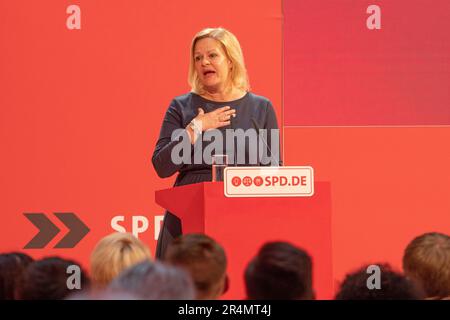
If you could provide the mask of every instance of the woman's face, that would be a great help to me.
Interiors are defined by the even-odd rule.
[[[229,76],[230,74],[231,62],[227,57],[222,47],[220,42],[212,38],[205,38],[196,42],[194,49],[194,55],[195,69],[199,77],[201,83],[207,91],[212,91],[219,92],[224,90],[228,84]]]

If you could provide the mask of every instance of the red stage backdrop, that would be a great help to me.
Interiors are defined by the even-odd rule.
[[[124,222],[117,222],[131,232],[133,216],[139,229],[145,229],[142,221],[148,220],[148,229],[138,235],[155,252],[155,216],[163,214],[163,209],[154,203],[154,191],[172,186],[175,178],[159,179],[151,164],[151,157],[165,112],[172,98],[188,92],[187,79],[190,43],[195,33],[206,27],[225,27],[236,35],[242,46],[253,91],[271,99],[277,112],[281,116],[282,9],[281,2],[272,0],[215,2],[194,0],[146,1],[93,0],[73,1],[0,1],[0,139],[2,148],[0,189],[1,195],[0,252],[20,250],[37,234],[37,229],[23,213],[43,213],[62,230],[45,248],[24,250],[36,258],[54,254],[77,259],[87,268],[90,253],[98,240],[113,231],[110,221],[117,216],[124,216]],[[54,216],[54,212],[74,212],[90,229],[89,234],[72,249],[57,249],[53,248],[67,233],[67,228]],[[76,23],[72,4],[80,9],[81,29],[71,29]]]
[[[285,97],[285,126],[359,126],[374,125],[379,126],[396,125],[450,125],[450,75],[448,30],[450,30],[450,2],[446,0],[437,0],[427,3],[421,0],[372,1],[362,0],[317,1],[311,0],[284,0],[285,26]]]
[[[447,38],[450,27],[450,0],[440,0],[428,2],[418,0],[375,1],[357,0],[321,1],[307,0],[284,0],[284,138],[285,157],[287,165],[300,164],[314,167],[316,180],[331,181],[333,214],[332,219],[333,262],[335,284],[342,280],[345,274],[365,263],[388,261],[400,270],[403,251],[409,241],[423,232],[438,231],[450,234],[450,90],[450,43]]]
[[[446,0],[349,1],[273,0],[213,2],[207,1],[84,0],[14,1],[0,0],[0,141],[2,147],[0,189],[1,195],[0,252],[22,250],[38,231],[23,213],[43,213],[61,230],[44,248],[23,250],[36,258],[49,255],[59,255],[76,259],[88,269],[89,256],[97,240],[114,231],[112,224],[134,232],[154,251],[156,226],[163,211],[154,201],[154,191],[172,186],[174,179],[159,179],[151,165],[151,157],[165,111],[173,97],[188,92],[187,77],[190,41],[195,33],[205,27],[224,26],[237,35],[242,45],[253,91],[272,100],[283,128],[285,165],[312,165],[317,181],[331,181],[332,218],[333,278],[336,284],[347,272],[363,263],[386,261],[399,268],[403,249],[414,236],[427,231],[450,232],[450,126],[450,50],[447,32],[450,28],[450,2]],[[89,227],[90,231],[72,250],[54,248],[67,233],[67,228],[53,213],[72,212]]]

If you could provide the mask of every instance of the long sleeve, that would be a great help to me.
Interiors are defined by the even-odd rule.
[[[176,107],[175,101],[172,102],[165,115],[160,132],[159,138],[156,145],[152,158],[152,163],[159,177],[164,178],[169,177],[175,173],[183,167],[183,164],[174,164],[171,158],[173,148],[179,143],[179,139],[189,139],[187,132],[183,131],[177,138],[172,141],[171,137],[174,130],[179,129],[184,129],[181,113]],[[184,134],[184,138],[180,136]]]
[[[282,166],[281,150],[280,141],[280,133],[276,115],[275,111],[270,101],[267,104],[266,117],[264,125],[264,128],[267,129],[267,142],[271,152],[269,156],[273,157],[277,157],[277,159],[279,166]],[[272,141],[270,129],[274,129],[278,130],[278,141]]]
[[[172,101],[163,119],[159,137],[152,156],[152,163],[159,177],[164,178],[169,177],[178,172],[178,176],[175,185],[181,185],[211,180],[211,165],[205,161],[205,155],[212,150],[215,142],[201,139],[197,149],[190,143],[189,135],[185,129],[187,125],[197,114],[197,110],[200,106],[207,112],[211,112],[228,104],[237,110],[237,116],[234,120],[234,129],[241,129],[245,131],[253,127],[256,120],[261,128],[269,129],[266,135],[265,143],[269,146],[272,152],[265,152],[265,165],[281,165],[279,141],[273,141],[275,137],[279,140],[279,134],[271,138],[270,129],[278,129],[277,117],[271,103],[267,98],[250,93],[237,100],[225,102],[217,102],[205,99],[194,93],[190,93],[175,97]],[[255,152],[244,144],[242,151],[245,156],[245,165],[253,165],[262,164],[256,154],[255,161],[250,162],[250,152]],[[227,151],[226,128],[218,129],[224,134],[222,138],[223,148],[220,152]],[[196,156],[193,152],[198,152],[202,159],[201,163],[196,163]],[[185,146],[178,145],[181,139],[189,144]],[[171,138],[176,129],[181,129],[176,137]],[[176,158],[172,159],[172,152]]]

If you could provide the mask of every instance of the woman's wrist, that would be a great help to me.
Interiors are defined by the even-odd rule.
[[[197,133],[202,133],[203,131],[203,129],[202,124],[203,126],[202,120],[199,120],[198,117],[195,117],[189,124],[189,125],[194,132]]]
[[[195,143],[196,139],[194,130],[189,126],[191,125],[188,125],[185,129],[189,137],[190,141],[192,145]]]
[[[188,133],[191,140],[191,144],[194,144],[199,136],[201,135],[202,131],[202,121],[197,119],[198,118],[194,118],[188,125],[186,128],[185,128]]]

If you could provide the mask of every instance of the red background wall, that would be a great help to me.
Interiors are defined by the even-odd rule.
[[[448,92],[450,51],[446,35],[450,22],[448,1],[376,1],[382,11],[382,29],[373,31],[365,28],[367,1],[303,1],[285,0],[283,9],[280,1],[230,1],[226,3],[201,1],[12,1],[0,0],[0,142],[2,147],[0,187],[1,197],[0,252],[19,250],[37,233],[36,228],[23,216],[24,212],[45,212],[63,231],[44,249],[25,250],[35,257],[54,254],[75,258],[87,267],[88,256],[99,239],[112,231],[110,221],[115,216],[124,214],[129,231],[132,216],[143,215],[149,219],[150,229],[139,236],[155,251],[153,216],[164,212],[154,202],[154,191],[171,186],[174,179],[159,179],[153,169],[150,160],[164,113],[171,99],[188,91],[187,75],[190,40],[196,32],[207,26],[224,26],[237,35],[243,48],[253,90],[271,99],[284,126],[285,164],[290,165],[311,165],[315,168],[316,180],[331,181],[333,201],[333,274],[335,281],[341,280],[345,273],[365,262],[388,261],[399,267],[403,248],[415,235],[432,230],[450,233],[450,207],[449,96]],[[92,230],[74,249],[51,249],[68,231],[50,213],[75,212]],[[67,30],[66,7],[75,3],[81,7],[82,30]],[[282,79],[284,88],[284,111],[282,107]]]
[[[63,231],[44,249],[25,250],[34,257],[55,254],[74,258],[87,266],[89,255],[98,239],[112,232],[110,221],[114,216],[125,215],[125,226],[130,230],[132,216],[145,215],[150,221],[149,230],[139,236],[155,251],[153,215],[163,214],[163,210],[154,203],[154,191],[171,186],[175,178],[159,179],[151,164],[151,157],[165,112],[172,98],[188,92],[187,78],[190,42],[195,33],[206,27],[224,26],[237,36],[243,49],[253,91],[271,99],[278,113],[281,114],[281,28],[282,18],[280,1],[232,1],[222,2],[200,1],[113,1],[109,0],[61,1],[0,1],[0,138],[2,149],[0,160],[1,174],[0,185],[2,222],[0,226],[0,252],[22,249],[38,231],[23,215],[24,212],[43,212]],[[52,212],[75,212],[92,230],[74,249],[53,249],[54,245],[67,233],[67,229],[52,216]],[[71,3],[81,7],[81,30],[67,30],[66,25],[66,9]]]
[[[373,1],[363,0],[316,1],[312,0],[284,0],[285,31],[285,59],[284,108],[285,125],[319,126],[404,125],[450,125],[449,91],[450,75],[448,31],[450,27],[450,2],[446,0],[427,2],[420,0]],[[365,23],[372,14],[366,12],[370,5],[377,5],[380,9],[381,30],[369,30]]]
[[[324,1],[302,0],[284,0],[284,7],[284,144],[286,164],[311,165],[315,170],[315,180],[331,181],[332,201],[333,276],[337,285],[349,271],[365,263],[389,262],[400,270],[403,250],[414,237],[425,232],[436,231],[450,234],[450,90],[450,43],[447,38],[450,27],[450,2],[446,0],[427,2],[419,0],[374,1],[356,0]],[[369,30],[366,26],[368,5],[377,4],[381,10],[381,30]]]

